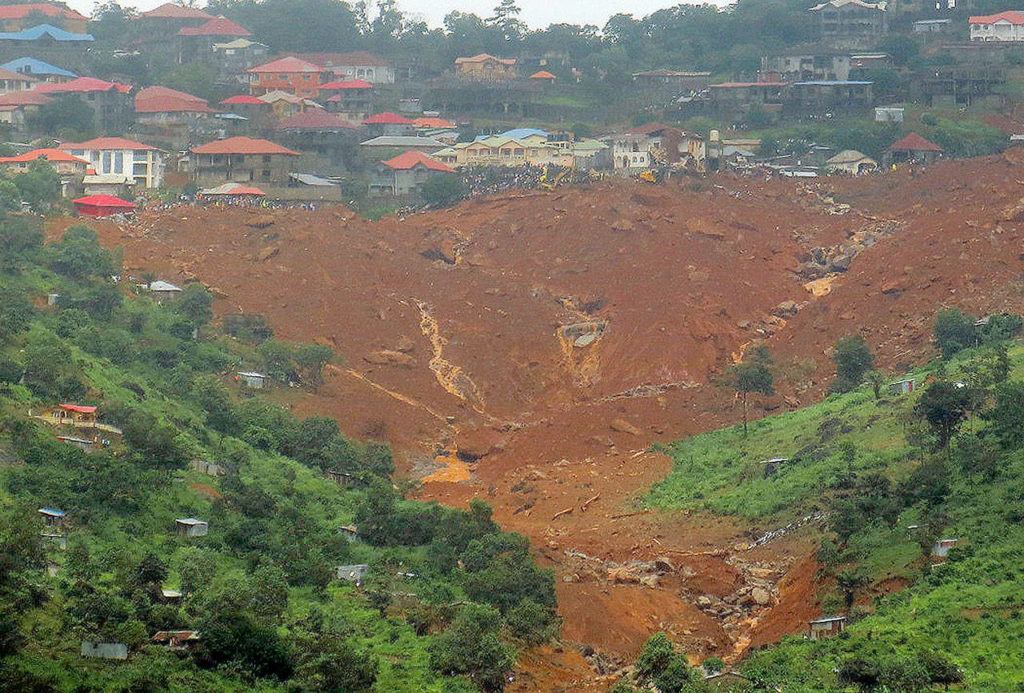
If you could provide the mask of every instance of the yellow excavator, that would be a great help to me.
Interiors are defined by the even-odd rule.
[[[539,180],[539,188],[546,190],[553,190],[559,186],[564,178],[571,172],[571,168],[562,168],[553,178],[551,175],[550,167],[546,167]]]

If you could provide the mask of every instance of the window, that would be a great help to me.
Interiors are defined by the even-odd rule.
[[[264,169],[261,173],[262,178],[265,179],[269,179],[270,177],[271,171],[268,169]]]
[[[111,159],[112,151],[102,151],[102,156],[101,173],[111,173],[112,171]]]
[[[121,151],[114,152],[113,165],[113,172],[118,174],[123,173],[124,165],[124,153]]]
[[[269,155],[263,155],[262,160],[263,163],[269,164],[271,161],[271,156]]]

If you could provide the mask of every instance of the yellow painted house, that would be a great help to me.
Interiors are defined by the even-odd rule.
[[[573,158],[571,152],[547,142],[546,138],[532,135],[523,139],[518,139],[496,136],[486,137],[470,143],[461,143],[434,153],[433,157],[450,166],[458,167],[469,165],[499,166],[546,165],[573,166]]]

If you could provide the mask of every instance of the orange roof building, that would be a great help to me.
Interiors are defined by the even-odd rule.
[[[892,144],[887,150],[883,159],[885,165],[893,165],[903,163],[912,163],[929,164],[934,162],[944,154],[944,150],[939,146],[929,141],[916,133],[912,132]]]
[[[539,71],[529,76],[529,79],[537,82],[541,82],[550,84],[554,84],[557,79],[557,76],[547,71]]]
[[[286,186],[291,172],[300,153],[268,140],[241,136],[236,136],[193,147],[191,153],[192,179],[207,186],[214,186],[229,182],[260,184],[264,186]]]
[[[249,69],[251,94],[261,96],[274,91],[283,91],[302,98],[318,98],[321,85],[333,80],[333,74],[320,66],[293,56],[287,56],[253,68]]]
[[[461,57],[456,59],[455,64],[456,75],[461,79],[473,81],[480,81],[503,82],[513,80],[516,76],[515,66],[517,62],[513,59],[504,59],[484,53],[469,57]]]
[[[163,153],[153,146],[120,137],[100,137],[80,143],[66,142],[61,144],[60,149],[77,157],[87,160],[98,175],[123,176],[126,182],[134,185],[139,188],[159,188],[163,183],[164,166]]]
[[[412,196],[420,194],[425,183],[436,175],[454,175],[455,170],[443,163],[419,151],[408,151],[398,156],[381,162],[369,186],[369,194],[388,196]]]
[[[42,3],[28,3],[5,5],[0,6],[0,31],[7,32],[17,32],[31,27],[41,23],[34,18],[42,16],[48,18],[48,23],[56,25],[71,33],[78,34],[87,34],[89,19],[73,9],[58,5]]]
[[[6,157],[0,157],[0,167],[18,172],[26,172],[33,162],[41,160],[50,164],[56,170],[65,186],[69,179],[80,176],[84,176],[91,165],[89,161],[75,156],[59,149],[49,148],[42,148],[33,150],[16,156]]]

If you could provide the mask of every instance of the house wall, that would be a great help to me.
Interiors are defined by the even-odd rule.
[[[284,91],[303,98],[317,98],[319,94],[319,87],[324,81],[324,75],[320,73],[303,72],[301,73],[251,73],[250,78],[250,90],[253,95],[259,96],[277,90]]]
[[[115,174],[132,175],[136,185],[146,188],[157,188],[163,184],[164,164],[162,153],[156,150],[108,150],[68,150],[72,155],[89,161],[98,174]]]
[[[463,79],[478,81],[506,81],[516,78],[515,65],[509,65],[490,60],[478,62],[460,63],[456,65],[456,75]]]
[[[970,24],[970,40],[982,42],[989,41],[1001,41],[1005,42],[1024,41],[1024,25],[1017,25],[1004,21],[993,23]]]
[[[197,183],[212,186],[227,182],[237,182],[286,186],[294,166],[295,156],[280,154],[199,154],[192,157],[192,174]]]

